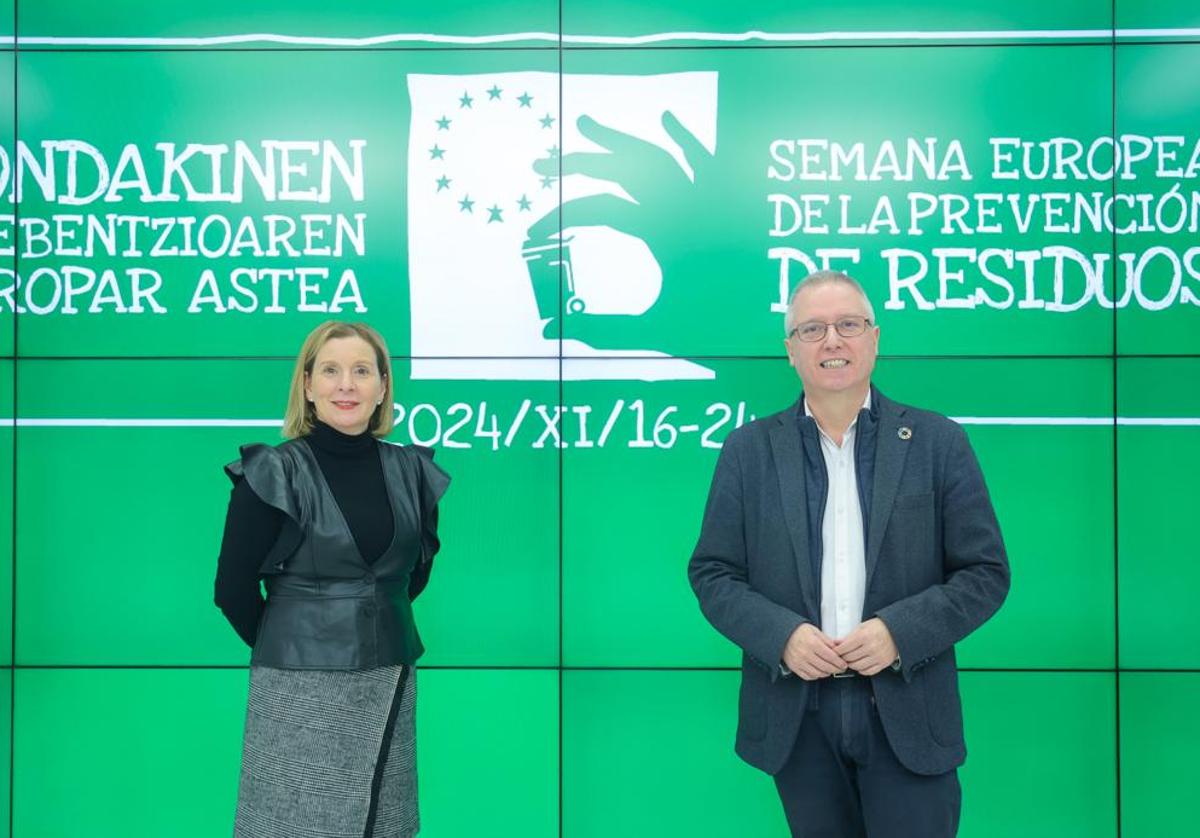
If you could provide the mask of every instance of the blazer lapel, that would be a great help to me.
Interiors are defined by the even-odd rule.
[[[777,472],[784,519],[792,543],[795,565],[798,572],[804,603],[810,614],[819,614],[815,598],[816,584],[809,555],[809,533],[807,515],[807,501],[804,476],[804,459],[797,419],[798,402],[795,407],[783,413],[769,433],[775,467]]]
[[[901,438],[900,431],[905,410],[889,400],[880,397],[880,418],[877,434],[873,483],[866,555],[866,590],[870,590],[872,576],[879,558],[884,532],[889,519],[899,485],[909,444],[906,438]]]

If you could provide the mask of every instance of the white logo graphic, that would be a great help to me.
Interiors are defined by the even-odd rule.
[[[671,254],[654,254],[643,239],[605,226],[570,227],[570,202],[604,193],[632,201],[619,183],[567,173],[561,184],[566,230],[543,237],[548,222],[556,225],[560,183],[545,169],[561,155],[560,134],[567,152],[608,152],[578,130],[580,116],[667,151],[690,177],[692,173],[684,153],[663,128],[663,113],[669,110],[710,154],[716,151],[717,73],[693,72],[646,76],[564,75],[560,114],[559,76],[549,71],[469,75],[408,75],[411,110],[407,188],[412,372],[415,379],[627,379],[658,380],[714,378],[710,369],[641,345],[597,349],[580,339],[561,340],[564,363],[560,367],[556,317],[581,316],[642,316],[658,300]],[[570,359],[601,358],[606,362],[571,364]],[[530,240],[531,225],[541,237]]]

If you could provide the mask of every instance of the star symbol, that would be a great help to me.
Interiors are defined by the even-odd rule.
[[[469,213],[473,213],[473,206],[475,202],[470,200],[468,195],[459,201],[461,210]]]
[[[489,216],[488,223],[497,222],[503,223],[503,220],[501,216],[502,210],[496,205],[492,206],[494,207],[488,208]]]
[[[449,188],[451,181],[448,177],[442,176],[436,180],[438,187],[438,192]]]
[[[529,94],[526,91],[523,95],[518,97],[518,101],[520,102],[520,107],[525,108],[530,108],[533,97]]]
[[[558,159],[560,155],[559,149],[557,145],[556,145],[547,150],[547,153],[550,159]]]
[[[439,130],[448,130],[452,121],[444,115],[439,119],[435,121],[437,125]]]
[[[496,100],[500,99],[501,89],[497,86],[493,84],[493,87],[486,91],[489,96],[489,100]]]
[[[555,178],[551,176],[544,176],[541,180],[542,186],[544,189],[548,189],[552,187],[555,180]]]
[[[547,113],[545,117],[544,117],[539,120],[543,127],[548,129],[551,128],[555,120],[551,115]]]
[[[444,159],[445,150],[441,149],[436,144],[430,151],[431,156],[430,160],[437,159]]]
[[[518,203],[520,211],[529,211],[531,206],[531,201],[523,194],[517,203]]]
[[[460,99],[460,108],[471,108],[472,106],[473,98],[468,95],[468,92],[464,91],[464,93]]]

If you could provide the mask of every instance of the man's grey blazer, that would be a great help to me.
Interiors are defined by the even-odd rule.
[[[997,611],[1009,589],[1009,567],[1000,531],[978,463],[962,427],[941,415],[895,403],[873,390],[879,415],[867,528],[864,620],[876,615],[887,625],[900,653],[902,669],[881,672],[870,680],[887,738],[901,763],[918,774],[938,774],[955,768],[966,759],[954,645]],[[793,747],[814,683],[781,675],[782,652],[792,632],[805,621],[820,626],[819,580],[809,556],[809,523],[799,422],[802,401],[786,410],[745,425],[729,434],[717,463],[698,541],[689,565],[689,578],[706,619],[743,650],[736,752],[749,763],[772,774],[781,770]]]

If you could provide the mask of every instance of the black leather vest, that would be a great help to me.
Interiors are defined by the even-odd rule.
[[[250,445],[241,447],[242,459],[226,466],[226,473],[235,481],[244,477],[257,496],[286,515],[279,537],[260,568],[268,596],[251,659],[251,664],[294,669],[363,669],[386,665],[414,663],[424,650],[414,622],[408,590],[410,576],[419,562],[430,562],[438,544],[432,522],[433,509],[450,479],[433,461],[430,449],[381,443],[378,447],[395,526],[392,544],[370,565],[360,554],[346,522],[307,442],[301,437],[276,446]]]

